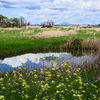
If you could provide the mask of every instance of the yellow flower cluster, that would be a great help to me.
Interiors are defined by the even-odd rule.
[[[0,95],[0,100],[5,100],[4,96],[2,95]]]
[[[41,90],[44,91],[49,89],[50,87],[47,82],[45,85],[41,85]]]
[[[38,61],[37,57],[36,59],[35,57],[35,61]]]
[[[15,72],[17,71],[13,70],[13,77],[15,78],[13,82],[12,73],[10,77],[12,82],[8,83],[6,86],[2,83],[6,80],[0,77],[0,83],[1,89],[0,94],[2,90],[2,95],[0,95],[0,100],[4,100],[3,92],[6,93],[5,90],[10,91],[11,95],[11,99],[15,99],[14,98],[13,94],[20,95],[23,100],[27,100],[28,98],[34,100],[53,100],[68,100],[66,99],[73,100],[86,100],[88,99],[87,98],[83,96],[86,94],[86,90],[87,88],[87,92],[89,87],[90,86],[95,88],[93,88],[95,92],[94,94],[92,91],[88,94],[91,97],[87,100],[100,100],[99,94],[97,98],[97,96],[100,92],[100,90],[97,86],[93,84],[89,85],[90,84],[88,83],[84,83],[83,85],[82,79],[79,74],[80,68],[76,69],[76,73],[72,73],[72,67],[70,66],[68,66],[69,61],[68,60],[66,64],[64,60],[62,66],[62,67],[67,66],[65,70],[61,71],[57,69],[59,68],[51,68],[50,72],[49,70],[48,72],[46,68],[40,68],[40,73],[38,73],[38,70],[34,70],[29,72],[30,73],[26,73],[25,78],[23,73],[19,73],[22,71]],[[33,79],[29,82],[31,83],[27,83],[28,79],[28,77],[31,77]],[[8,76],[8,73],[4,74],[6,75],[3,77],[7,79],[7,77],[5,77],[6,76]],[[18,90],[18,88],[19,82],[21,85]],[[34,92],[35,93],[37,93],[34,97],[33,99],[33,97]],[[33,93],[30,92],[30,89],[32,89]],[[19,68],[20,71],[23,68]],[[11,87],[15,86],[13,88],[9,88]],[[16,89],[14,89],[15,87],[17,87]],[[85,90],[84,85],[86,88]],[[42,59],[45,60],[45,59],[46,58]],[[35,59],[36,61],[38,60],[36,59]],[[53,60],[50,61],[53,62]],[[21,89],[23,90],[19,91]],[[18,77],[16,78],[17,75]],[[17,82],[15,81],[18,81],[18,83]],[[9,91],[7,94],[8,95]],[[42,75],[42,79],[41,77]],[[12,83],[13,85],[11,85]],[[16,86],[14,85],[18,85]],[[54,55],[53,56],[54,58]],[[18,75],[17,74],[18,72]],[[28,76],[29,75],[31,76]],[[29,95],[28,93],[29,92]],[[29,96],[30,95],[32,96]],[[45,95],[47,96],[44,96]]]

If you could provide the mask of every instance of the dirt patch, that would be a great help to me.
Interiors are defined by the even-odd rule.
[[[42,37],[46,38],[55,37],[65,36],[73,34],[75,34],[77,33],[73,30],[71,30],[67,32],[57,31],[44,31],[43,33],[39,33],[34,36],[34,37],[38,38],[42,38]]]

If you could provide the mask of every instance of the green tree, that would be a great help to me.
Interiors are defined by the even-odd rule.
[[[16,27],[20,26],[20,23],[18,18],[11,18],[10,21],[11,21],[13,26],[18,26]]]

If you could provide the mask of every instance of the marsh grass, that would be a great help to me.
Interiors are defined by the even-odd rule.
[[[94,64],[90,62],[93,67],[89,68],[90,64],[86,66],[86,63],[84,66],[85,68],[77,66],[74,64],[71,66],[69,66],[69,61],[63,61],[59,67],[54,68],[53,65],[53,59],[54,55],[52,55],[52,60],[50,61],[52,64],[51,68],[45,68],[45,65],[43,69],[41,68],[36,70],[36,69],[29,71],[26,68],[25,70],[24,63],[20,63],[23,65],[23,68],[19,67],[19,69],[17,70],[11,70],[5,74],[1,73],[0,74],[0,99],[3,100],[100,100],[100,81],[96,81],[95,83],[95,80],[100,77],[100,70],[99,65],[100,65],[99,61],[95,60],[96,61]],[[44,58],[43,57],[44,64],[46,59]],[[59,59],[56,59],[56,61],[59,61]],[[35,60],[37,61],[38,59],[36,58]],[[98,65],[98,69],[96,66]],[[11,65],[10,67],[12,67]],[[98,61],[98,64],[97,63]],[[86,68],[88,69],[85,69]]]
[[[65,31],[74,30],[74,28],[60,28],[60,31]]]
[[[13,30],[7,30],[1,29],[0,32],[0,55],[5,54],[10,52],[14,52],[14,51],[16,52],[24,50],[27,50],[39,48],[43,48],[58,47],[68,47],[66,46],[70,47],[70,43],[72,42],[69,42],[73,40],[71,39],[82,39],[86,42],[82,43],[84,44],[83,47],[90,48],[97,48],[96,44],[100,45],[99,44],[99,42],[97,42],[98,40],[97,41],[94,39],[94,41],[93,42],[89,41],[91,42],[88,42],[88,38],[93,38],[99,39],[100,37],[100,32],[96,32],[96,30],[94,35],[94,32],[95,31],[90,31],[93,32],[93,34],[87,34],[85,33],[89,31],[85,30],[81,30],[75,31],[78,33],[76,34],[66,36],[58,37],[54,37],[46,39],[44,38],[35,38],[33,37],[35,33],[36,34],[42,32],[43,32],[43,30],[36,28],[33,29],[29,29]],[[20,32],[24,32],[27,31],[25,32],[29,31],[27,32],[31,31],[35,31],[32,33],[28,34],[24,34],[24,37],[23,34],[19,34]],[[65,46],[64,45],[65,43],[69,44]],[[54,28],[60,28],[58,27],[54,26],[56,27]],[[5,31],[3,34],[2,31]],[[63,29],[61,30],[65,30],[67,29]],[[94,45],[93,47],[92,42]]]
[[[85,39],[72,39],[67,41],[68,42],[61,46],[64,47],[70,48],[74,48],[77,47],[75,48],[86,49],[92,49],[99,50],[100,48],[100,39],[96,38],[89,38]],[[77,44],[75,41],[77,40]],[[78,43],[78,41],[79,41],[79,42]]]

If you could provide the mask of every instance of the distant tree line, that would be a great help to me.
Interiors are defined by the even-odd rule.
[[[5,16],[4,16],[0,14],[0,27],[4,27],[2,28],[9,27],[19,27],[23,26],[30,25],[30,22],[28,22],[24,19],[25,18],[21,16],[20,18],[15,18],[17,17],[11,18],[10,19]]]

